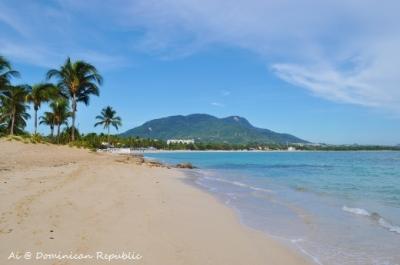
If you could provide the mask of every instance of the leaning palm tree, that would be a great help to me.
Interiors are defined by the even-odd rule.
[[[10,135],[14,135],[16,130],[21,131],[26,125],[26,120],[30,117],[26,110],[30,109],[25,100],[27,95],[30,93],[29,86],[20,85],[18,86],[9,86],[4,90],[3,95],[1,101],[2,105],[2,116],[0,119],[3,123],[6,123]]]
[[[2,93],[10,84],[10,79],[13,77],[18,77],[20,76],[19,72],[14,70],[8,60],[7,60],[2,56],[0,54],[0,93]]]
[[[41,83],[39,84],[33,85],[30,92],[27,96],[26,100],[31,103],[33,104],[34,110],[34,132],[36,135],[38,124],[37,113],[42,103],[47,102],[51,99],[56,97],[59,93],[58,92],[58,88],[52,84],[48,83]]]
[[[90,95],[99,95],[99,88],[98,86],[102,84],[102,77],[94,66],[84,61],[80,61],[80,60],[73,62],[68,57],[64,64],[58,69],[52,69],[47,72],[47,79],[56,78],[57,80],[57,85],[64,96],[70,98],[72,111],[72,127],[71,140],[75,141],[75,123],[77,107],[77,102],[82,102],[87,106],[89,103]]]
[[[99,120],[94,126],[103,125],[103,129],[107,129],[107,138],[108,144],[110,141],[110,125],[117,129],[122,125],[121,118],[118,116],[116,116],[116,111],[111,108],[113,107],[108,106],[104,108],[103,108],[101,112],[101,115],[96,116],[96,119]]]
[[[50,106],[53,112],[54,118],[54,125],[57,125],[57,140],[58,144],[60,140],[60,129],[61,125],[66,124],[68,119],[71,115],[69,105],[67,100],[63,98],[59,98],[51,103]]]
[[[40,120],[39,124],[43,124],[49,126],[50,128],[51,134],[50,134],[52,139],[54,136],[55,117],[55,116],[53,112],[46,112],[40,118]]]
[[[11,82],[11,78],[14,77],[19,77],[19,72],[14,70],[8,60],[7,60],[2,56],[0,54],[0,106],[6,105],[5,104],[6,92],[9,88],[10,90]],[[5,119],[8,114],[6,110],[3,107],[2,110],[0,114],[0,120]]]

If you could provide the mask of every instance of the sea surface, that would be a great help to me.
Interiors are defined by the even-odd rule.
[[[181,152],[146,154],[146,157],[172,164],[189,161],[200,169],[192,171],[194,184],[216,196],[223,202],[234,209],[244,224],[262,231],[296,249],[308,257],[316,264],[334,265],[400,265],[400,152]]]

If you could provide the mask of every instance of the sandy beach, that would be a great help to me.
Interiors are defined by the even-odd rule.
[[[181,181],[185,178],[183,171],[137,164],[133,158],[129,159],[125,156],[93,153],[87,150],[54,145],[30,144],[0,140],[0,264],[168,264],[181,265],[228,264],[246,264],[295,265],[310,264],[303,257],[263,234],[244,227],[239,221],[234,212],[208,194]],[[86,255],[85,259],[44,259],[46,254],[59,254]],[[105,254],[122,254],[123,252],[137,255],[127,260],[114,259],[108,261]],[[97,252],[102,252],[104,256],[98,257]]]

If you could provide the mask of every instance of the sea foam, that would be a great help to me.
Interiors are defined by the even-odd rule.
[[[372,215],[367,211],[367,210],[359,208],[352,208],[345,206],[343,206],[342,209],[344,211],[352,213],[357,215],[370,216]]]
[[[272,190],[261,188],[250,185],[237,181],[230,181],[225,179],[214,177],[208,177],[207,176],[203,177],[203,178],[208,180],[221,182],[226,183],[232,185],[241,187],[256,191],[259,191],[269,193],[274,193]]]
[[[400,226],[395,225],[393,224],[389,221],[384,219],[382,216],[375,212],[371,213],[368,211],[364,209],[360,208],[351,208],[343,205],[342,210],[353,214],[354,214],[368,217],[375,221],[377,224],[389,231],[395,233],[400,234]]]

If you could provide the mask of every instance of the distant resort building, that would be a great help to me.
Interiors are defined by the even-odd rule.
[[[167,140],[167,142],[168,146],[170,144],[193,144],[195,143],[194,139],[186,139],[188,140],[182,139],[171,139]]]

